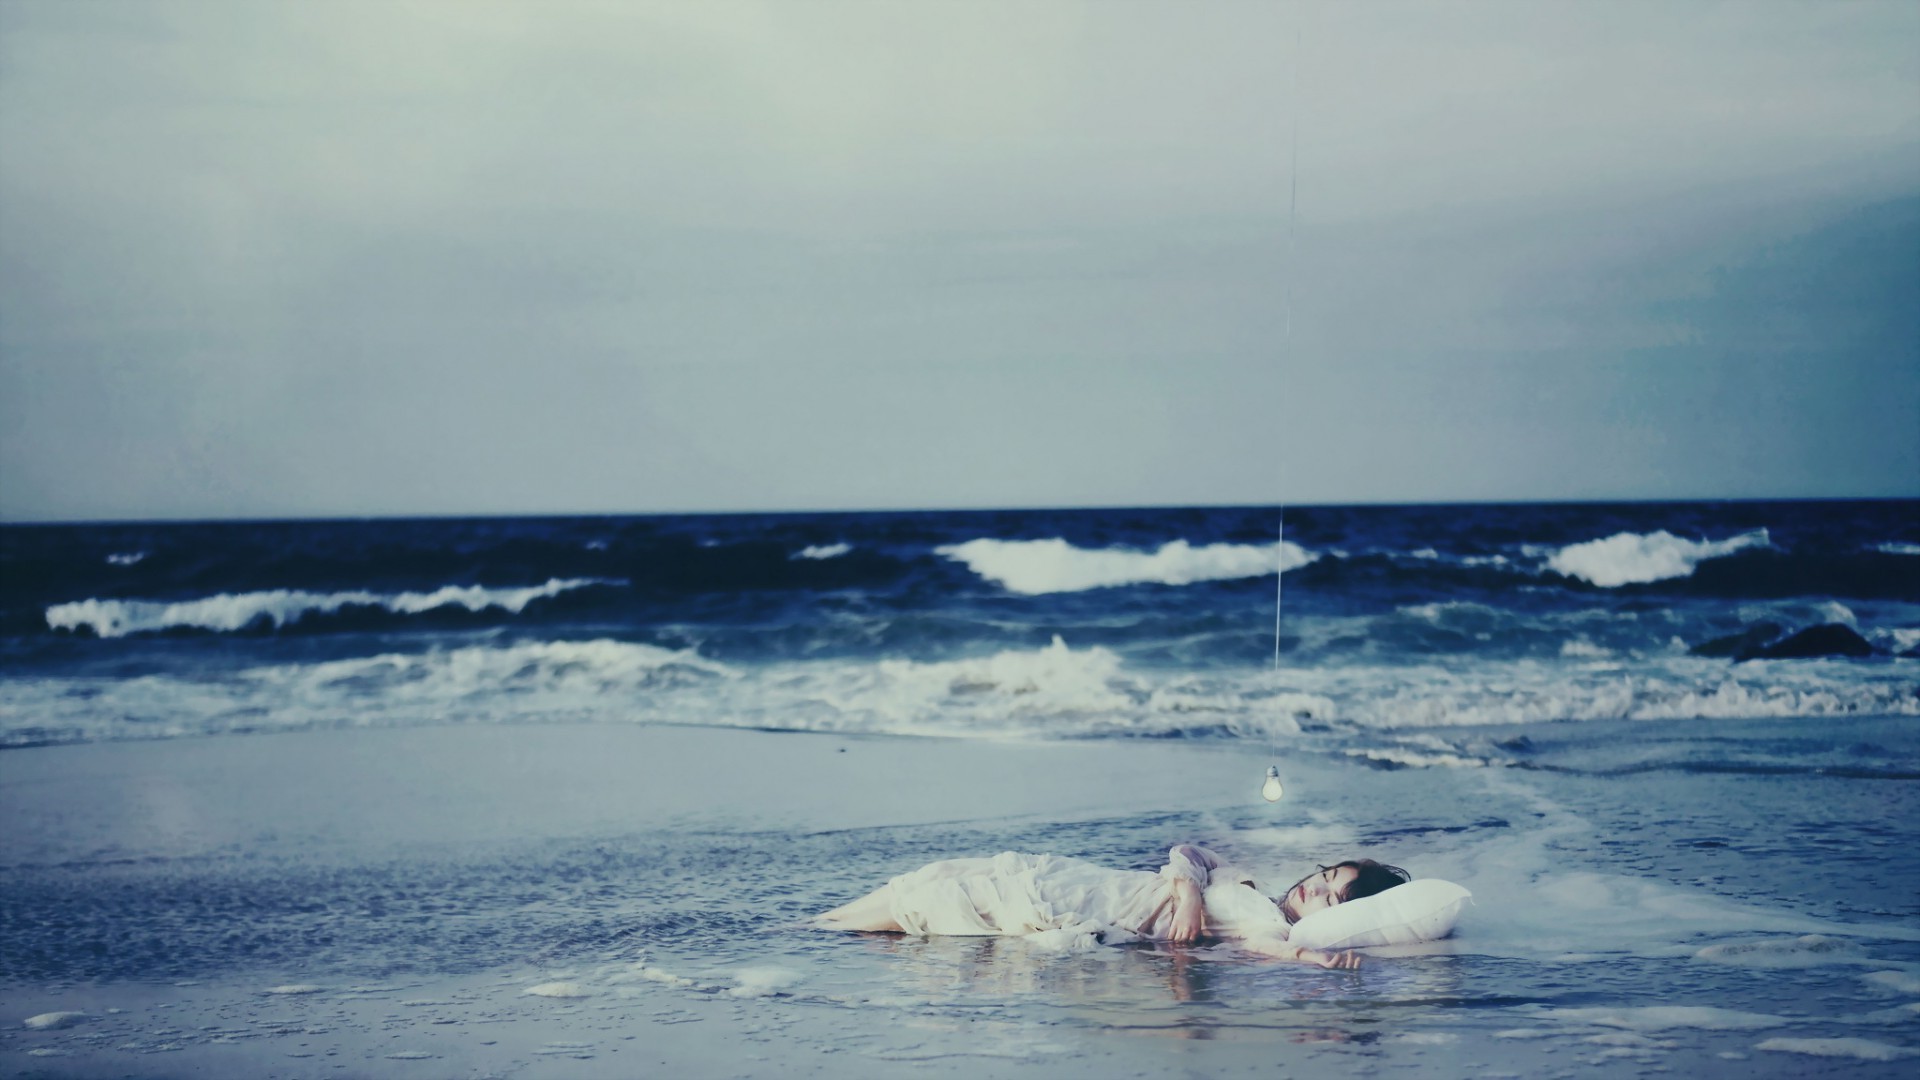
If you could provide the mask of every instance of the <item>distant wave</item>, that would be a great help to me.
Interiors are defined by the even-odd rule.
[[[1900,542],[1883,542],[1874,549],[1883,554],[1913,556],[1920,556],[1920,543]]]
[[[335,613],[349,606],[382,608],[397,615],[417,614],[454,605],[475,612],[495,607],[517,615],[531,602],[585,586],[623,584],[601,579],[551,579],[543,585],[517,588],[492,588],[480,586],[447,586],[431,592],[376,593],[365,591],[321,593],[296,590],[272,590],[220,595],[185,601],[121,600],[90,599],[53,605],[46,609],[45,618],[50,629],[74,631],[85,629],[105,639],[181,628],[233,633],[265,620],[280,629],[308,616]]]
[[[983,538],[937,548],[936,553],[962,563],[978,575],[1026,596],[1139,584],[1187,585],[1197,582],[1262,576],[1275,572],[1276,557],[1286,571],[1312,563],[1318,556],[1286,541],[1277,554],[1275,546],[1218,543],[1195,547],[1182,540],[1172,541],[1151,552],[1120,548],[1091,550],[1076,547],[1061,539],[1012,541]]]
[[[373,693],[405,699],[446,703],[469,698],[566,691],[595,696],[733,676],[728,666],[702,658],[690,650],[672,650],[646,644],[600,640],[527,642],[503,647],[476,646],[414,654],[387,654],[304,665],[256,669],[254,675],[264,681],[299,687],[302,697],[310,700],[324,692]]]
[[[1920,715],[1910,678],[1893,664],[1806,664],[1731,669],[1725,662],[1676,657],[1626,670],[1612,664],[1521,661],[1236,670],[1203,674],[1133,666],[1100,646],[1073,648],[1056,636],[1050,644],[952,660],[817,660],[760,665],[723,663],[690,650],[605,639],[466,646],[180,676],[42,676],[10,682],[0,708],[0,746],[357,726],[400,727],[446,724],[645,723],[969,738],[1242,740],[1263,744],[1278,735],[1389,767],[1473,768],[1514,762],[1483,729],[1542,722]],[[1884,761],[1874,768],[1911,769],[1911,765]]]
[[[802,559],[823,560],[835,558],[848,554],[853,548],[850,544],[842,542],[829,545],[808,545],[791,557],[795,559]]]
[[[113,566],[128,567],[138,564],[147,557],[147,553],[143,551],[138,552],[118,553],[106,555],[106,562]]]
[[[1549,556],[1545,565],[1552,571],[1605,588],[1685,577],[1693,573],[1700,562],[1751,548],[1767,547],[1771,543],[1766,529],[1760,529],[1717,542],[1691,541],[1662,530],[1647,535],[1623,532],[1607,538],[1565,546]]]

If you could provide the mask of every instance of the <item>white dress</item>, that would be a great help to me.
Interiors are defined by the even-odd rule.
[[[1209,851],[1189,844],[1170,849],[1167,863],[1159,872],[1114,870],[1075,858],[1007,852],[993,857],[943,860],[891,879],[889,889],[891,916],[907,933],[964,936],[1013,936],[1056,932],[1098,934],[1110,944],[1139,938],[1166,939],[1173,910],[1175,882],[1184,879],[1202,889],[1206,934],[1219,937],[1285,939],[1288,926],[1274,902],[1254,889],[1253,877],[1224,864]]]

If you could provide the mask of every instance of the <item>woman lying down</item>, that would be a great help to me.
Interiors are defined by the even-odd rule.
[[[817,917],[818,924],[830,929],[956,936],[1015,936],[1057,932],[1093,934],[1109,945],[1142,938],[1183,944],[1203,937],[1240,939],[1248,950],[1270,957],[1339,968],[1358,967],[1359,955],[1351,947],[1429,940],[1447,935],[1468,892],[1448,882],[1424,881],[1404,895],[1409,904],[1375,902],[1338,920],[1312,916],[1405,886],[1412,878],[1403,870],[1367,859],[1354,859],[1319,868],[1274,898],[1257,891],[1253,875],[1228,865],[1206,848],[1184,844],[1172,848],[1160,872],[1111,870],[1080,859],[1008,852],[993,857],[939,861],[895,878],[869,895]]]

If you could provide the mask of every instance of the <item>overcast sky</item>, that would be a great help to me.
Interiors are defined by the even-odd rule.
[[[954,2],[130,3],[6,0],[0,27],[0,518],[43,519],[1920,494],[1920,3],[1494,3]],[[1298,118],[1297,217],[1288,225]]]

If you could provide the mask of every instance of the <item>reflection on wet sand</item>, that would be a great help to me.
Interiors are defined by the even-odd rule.
[[[1445,957],[1372,958],[1357,971],[1335,971],[1259,958],[1228,943],[1189,947],[1147,944],[1059,951],[1019,938],[909,937],[893,934],[867,934],[855,938],[879,963],[874,972],[889,982],[886,996],[942,1008],[1048,1011],[1056,1022],[1163,1038],[1202,1040],[1270,1037],[1278,1031],[1296,1043],[1332,1042],[1366,1044],[1412,1021],[1412,1013],[1462,1000],[1455,964]]]

